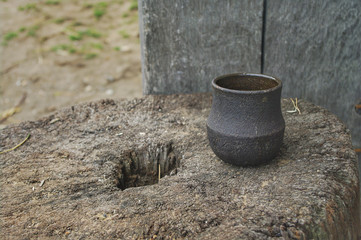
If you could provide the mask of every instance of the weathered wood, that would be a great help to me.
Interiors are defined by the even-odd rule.
[[[342,119],[351,130],[354,144],[361,147],[361,116],[355,112],[355,105],[361,101],[361,1],[357,0],[341,1],[295,1],[273,0],[267,2],[265,61],[265,73],[277,76],[284,82],[283,92],[285,97],[300,97],[305,98],[332,111]]]
[[[266,165],[246,168],[231,166],[218,159],[208,145],[205,122],[210,110],[211,97],[207,94],[151,96],[131,101],[120,101],[106,100],[78,105],[58,112],[53,115],[35,122],[26,122],[10,126],[0,131],[0,151],[15,146],[31,133],[30,138],[17,149],[0,155],[0,239],[149,239],[157,237],[163,239],[281,239],[356,239],[359,232],[359,185],[356,155],[352,148],[350,137],[342,123],[328,111],[304,101],[298,103],[303,114],[285,112],[294,109],[291,100],[282,100],[282,110],[286,123],[284,143],[279,156]],[[163,178],[158,182],[159,168]]]
[[[206,92],[211,90],[211,80],[222,74],[234,72],[260,72],[261,52],[262,19],[263,1],[243,0],[227,0],[223,1],[213,0],[174,0],[170,1],[158,0],[139,0],[140,30],[142,56],[143,88],[144,94],[166,94],[175,93]]]

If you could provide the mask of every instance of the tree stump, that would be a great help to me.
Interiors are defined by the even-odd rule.
[[[304,101],[298,102],[302,114],[285,112],[294,108],[290,100],[281,100],[286,126],[284,144],[278,157],[268,164],[257,167],[242,168],[229,165],[218,159],[210,149],[206,134],[206,119],[209,113],[211,97],[208,93],[187,95],[151,96],[130,101],[118,100],[105,100],[78,105],[64,109],[48,117],[32,122],[25,122],[7,127],[0,132],[0,151],[18,145],[29,133],[31,137],[16,149],[0,155],[1,173],[0,179],[1,187],[1,239],[39,239],[60,238],[83,239],[171,239],[175,238],[202,239],[323,239],[356,239],[359,233],[359,186],[356,154],[352,149],[349,132],[337,118],[326,110]]]

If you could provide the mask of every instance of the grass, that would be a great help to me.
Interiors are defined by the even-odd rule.
[[[131,3],[130,7],[129,8],[130,11],[133,11],[138,10],[138,1],[137,0],[133,0]]]
[[[103,35],[101,33],[93,29],[88,29],[84,31],[78,31],[68,36],[71,41],[78,41],[82,40],[84,36],[86,36],[95,38],[99,38]]]
[[[65,20],[64,18],[58,18],[53,20],[55,22],[53,23],[60,24],[61,24],[66,21]]]
[[[106,12],[106,11],[108,4],[105,2],[100,2],[96,4],[95,3],[94,8],[93,15],[99,20]]]
[[[35,25],[31,27],[28,29],[27,35],[33,37],[37,36],[36,35],[37,30],[41,27],[39,25]]]
[[[22,32],[26,31],[26,27],[20,27],[18,31],[21,32]]]
[[[120,51],[120,47],[119,46],[115,46],[117,47],[114,47],[115,52],[116,51]]]
[[[66,51],[72,54],[75,53],[77,53],[78,52],[76,48],[72,45],[66,44],[58,44],[60,45],[53,46],[51,49],[51,50],[56,52],[57,51],[61,50]]]
[[[94,49],[98,50],[102,50],[103,49],[103,45],[100,43],[85,43],[79,48],[74,47],[72,44],[62,44],[56,45],[51,48],[51,51],[57,52],[58,51],[66,51],[71,54],[77,54],[81,56],[85,59],[92,59],[98,56],[98,53],[93,52]]]
[[[20,11],[28,11],[33,10],[37,11],[38,10],[37,5],[33,3],[28,3],[30,4],[27,4],[23,6],[19,6],[18,9]]]
[[[122,37],[126,39],[130,37],[129,33],[128,33],[124,30],[120,30],[119,33]]]
[[[10,32],[4,35],[3,40],[7,42],[17,37],[18,36],[16,32]]]
[[[103,45],[100,43],[91,43],[90,45],[92,48],[102,50],[103,49]]]
[[[72,27],[80,26],[84,25],[82,22],[78,21],[73,21],[71,24]]]
[[[70,35],[69,36],[69,40],[73,41],[77,41],[82,40],[83,36],[83,35],[78,32],[77,33]]]
[[[47,0],[45,3],[45,4],[50,5],[59,5],[60,4],[60,0]]]
[[[122,17],[125,18],[129,17],[129,13],[127,12],[125,13],[124,14],[123,12]]]
[[[138,16],[135,14],[125,22],[127,23],[125,24],[131,24],[137,21],[138,20]]]
[[[99,38],[103,35],[101,33],[93,29],[88,29],[82,32],[81,33],[81,34],[91,37],[95,38]]]
[[[98,56],[98,54],[94,53],[86,53],[84,57],[86,59],[92,59]]]

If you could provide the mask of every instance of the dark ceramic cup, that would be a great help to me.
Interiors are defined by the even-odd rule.
[[[207,130],[209,142],[212,149],[219,158],[228,163],[240,166],[258,165],[270,161],[278,155],[283,139],[285,124],[281,111],[281,107],[280,102],[282,85],[281,81],[276,78],[267,75],[257,74],[236,73],[218,77],[212,81],[213,93],[212,108],[207,123]]]

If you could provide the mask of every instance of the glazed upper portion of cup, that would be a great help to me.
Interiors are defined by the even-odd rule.
[[[266,75],[260,74],[238,73],[231,74],[225,75],[215,78],[212,82],[212,86],[215,91],[227,92],[237,94],[262,94],[268,92],[274,91],[282,87],[282,82],[278,79],[274,77]]]
[[[285,126],[281,111],[281,96],[282,84],[280,80],[270,76],[259,74],[252,74],[236,73],[234,74],[224,75],[217,78],[212,81],[213,89],[213,95],[212,106],[207,123],[208,127],[216,131],[225,133],[234,136],[264,136],[270,134],[270,130],[279,132]]]

